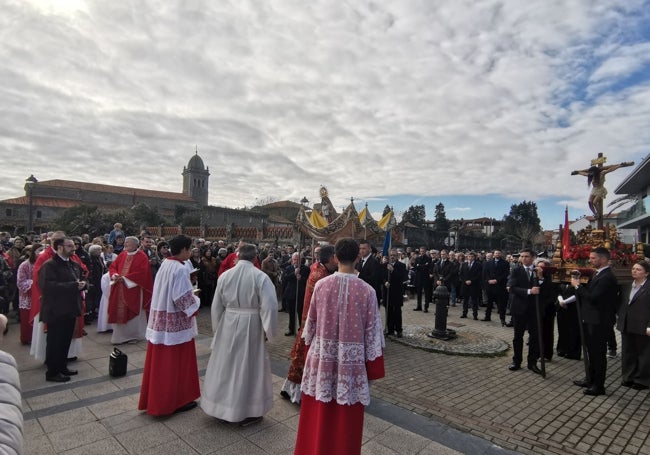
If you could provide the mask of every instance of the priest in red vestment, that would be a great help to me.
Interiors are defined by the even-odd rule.
[[[383,349],[385,344],[375,289],[357,277],[355,266],[358,260],[359,247],[355,240],[347,238],[339,240],[334,248],[339,264],[338,272],[322,279],[316,283],[302,336],[309,348],[305,363],[301,387],[302,393],[301,406],[295,451],[296,455],[331,454],[361,454],[364,408],[370,401],[369,381],[384,377]]]
[[[313,292],[316,283],[336,271],[338,264],[334,252],[334,246],[328,245],[321,247],[319,261],[315,263],[311,266],[310,273],[307,281],[303,306],[302,319],[296,340],[290,353],[290,357],[292,360],[288,374],[280,392],[281,396],[295,403],[300,403],[301,394],[300,387],[302,380],[306,348],[304,340],[302,336],[304,324],[308,313]]]
[[[116,344],[145,339],[147,320],[152,294],[153,280],[148,256],[139,247],[139,240],[135,237],[130,236],[125,239],[123,252],[119,254],[116,260],[112,262],[109,268],[109,273],[111,281],[111,288],[109,296],[108,317],[108,323],[113,324],[113,333],[111,342]]]

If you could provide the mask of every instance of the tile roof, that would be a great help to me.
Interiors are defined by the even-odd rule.
[[[133,195],[139,197],[144,197],[169,199],[187,202],[195,202],[191,197],[181,193],[170,192],[110,185],[66,180],[55,179],[38,182],[38,186],[43,187],[45,186],[61,188],[74,189],[85,191],[91,191],[118,194]]]

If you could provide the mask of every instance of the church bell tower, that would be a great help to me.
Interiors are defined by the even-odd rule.
[[[183,179],[183,194],[187,195],[194,199],[200,207],[208,206],[208,192],[209,169],[205,166],[203,161],[199,155],[198,156],[198,149],[189,161],[188,165],[184,168],[182,173]]]

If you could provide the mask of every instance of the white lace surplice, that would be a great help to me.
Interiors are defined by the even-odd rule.
[[[339,405],[361,403],[368,406],[370,397],[366,367],[366,361],[373,361],[383,355],[384,339],[375,290],[369,285],[352,274],[337,273],[322,279],[316,283],[303,334],[306,344],[310,346],[305,364],[301,388],[303,392],[322,402],[329,402],[334,399]]]

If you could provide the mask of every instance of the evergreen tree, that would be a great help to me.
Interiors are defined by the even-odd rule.
[[[519,204],[513,204],[508,215],[504,216],[504,224],[503,229],[505,236],[511,238],[520,242],[522,248],[528,247],[532,246],[534,238],[541,230],[541,222],[537,212],[537,206],[535,202],[531,201],[524,201]]]
[[[391,210],[390,206],[388,205],[387,204],[383,210],[382,215],[382,217],[389,213]]]
[[[438,232],[448,232],[450,227],[450,222],[446,217],[445,208],[443,203],[436,204],[435,210],[434,229]]]
[[[402,222],[409,222],[414,225],[421,227],[424,225],[426,214],[424,205],[416,205],[414,206],[410,206],[404,213],[402,217]]]

